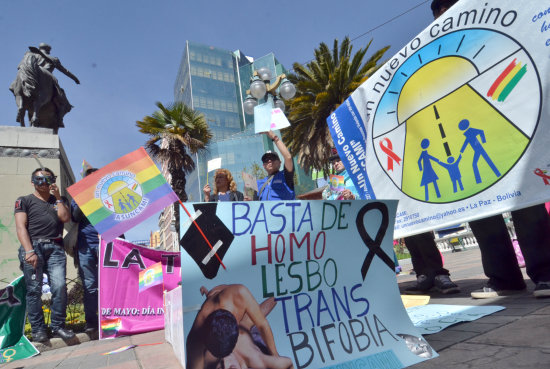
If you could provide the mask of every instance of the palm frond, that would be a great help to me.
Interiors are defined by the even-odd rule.
[[[293,64],[294,72],[289,76],[289,80],[295,84],[297,91],[295,97],[288,102],[288,117],[292,127],[282,132],[282,138],[292,154],[298,157],[298,162],[308,173],[311,169],[324,170],[328,174],[330,152],[329,147],[333,145],[326,119],[359,85],[365,82],[369,77],[380,65],[380,61],[388,47],[381,48],[365,60],[366,55],[371,44],[372,39],[362,48],[353,54],[353,47],[348,36],[341,42],[334,40],[331,50],[325,43],[321,43],[314,51],[314,59],[305,65],[297,63]]]
[[[135,123],[140,132],[146,134],[149,138],[145,143],[145,147],[152,157],[158,160],[167,167],[172,181],[171,185],[181,201],[187,201],[187,196],[185,189],[185,175],[193,170],[195,165],[190,154],[194,154],[204,149],[213,136],[203,115],[181,102],[177,102],[164,105],[160,102],[155,103],[157,110]]]

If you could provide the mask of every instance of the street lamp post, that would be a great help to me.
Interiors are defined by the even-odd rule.
[[[250,81],[250,88],[247,92],[247,96],[243,103],[245,113],[249,115],[255,115],[255,120],[256,122],[255,107],[267,104],[272,108],[279,108],[284,112],[285,106],[284,101],[294,97],[296,90],[295,86],[287,79],[285,74],[282,74],[276,77],[275,81],[271,84],[272,75],[270,69],[266,67],[262,67],[257,70],[255,70]],[[257,103],[260,100],[265,100],[262,104]]]

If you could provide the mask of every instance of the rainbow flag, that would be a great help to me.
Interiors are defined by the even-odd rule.
[[[106,352],[101,355],[107,355],[116,354],[136,347],[139,345],[126,345],[114,350],[107,352]]]
[[[113,319],[105,319],[101,320],[101,328],[103,332],[108,333],[113,333],[119,330],[122,326],[122,319],[120,318],[115,318]]]
[[[178,197],[174,192],[144,149],[141,148],[118,159],[67,188],[69,192],[90,222],[106,242],[109,242],[172,203],[178,201]]]
[[[338,175],[330,175],[329,178],[331,191],[336,192],[340,192],[344,190],[345,189],[344,185],[345,181],[344,180],[344,176]]]
[[[162,263],[158,262],[153,264],[147,268],[139,272],[139,291],[140,293],[149,288],[153,286],[158,285],[163,283]]]
[[[89,169],[93,167],[85,160],[83,160],[81,169],[80,174],[82,179],[83,178],[85,177],[85,172]]]
[[[526,74],[527,70],[527,65],[521,66],[521,63],[517,64],[515,58],[504,70],[497,78],[493,83],[487,93],[487,96],[492,98],[492,99],[500,102],[504,101],[522,78]]]

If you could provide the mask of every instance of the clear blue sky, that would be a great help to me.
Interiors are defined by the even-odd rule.
[[[377,29],[353,41],[355,51],[373,38],[372,52],[386,45],[393,47],[385,54],[388,59],[432,21],[430,0],[352,0],[334,1],[322,0],[242,1],[124,0],[103,0],[85,1],[63,0],[34,1],[30,0],[0,0],[0,43],[3,48],[0,60],[0,125],[15,126],[16,108],[14,97],[8,87],[16,76],[17,66],[29,46],[45,42],[52,46],[51,54],[59,58],[62,64],[80,79],[80,86],[58,71],[54,72],[74,108],[64,117],[65,127],[59,134],[77,179],[83,158],[94,166],[100,167],[141,146],[147,138],[136,130],[135,122],[155,111],[155,101],[173,102],[173,87],[186,39],[230,50],[240,49],[247,55],[257,58],[272,52],[289,70],[294,62],[305,63],[313,57],[313,51],[322,41],[332,46],[334,39],[355,38],[372,29]],[[132,240],[148,238],[149,231],[157,229],[155,216],[125,234]]]

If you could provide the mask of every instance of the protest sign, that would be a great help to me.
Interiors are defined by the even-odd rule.
[[[401,237],[544,202],[550,198],[550,177],[546,172],[550,166],[550,153],[547,149],[550,129],[548,86],[550,34],[548,7],[535,0],[517,1],[507,0],[489,1],[461,0],[406,45],[363,84],[326,120],[341,158],[363,198],[400,199],[394,237]]]
[[[99,288],[100,338],[112,338],[122,335],[136,334],[165,328],[164,327],[163,291],[175,288],[181,280],[180,273],[180,256],[178,252],[161,251],[136,245],[116,238],[111,244],[102,240],[100,248]]]
[[[179,200],[143,147],[120,158],[81,180],[67,189],[85,215],[104,240],[108,242],[112,240],[169,205]]]
[[[452,325],[462,322],[467,322],[476,320],[488,315],[506,309],[502,306],[475,306],[432,304],[430,305],[424,305],[407,308],[407,311],[412,322],[423,334],[434,334]]]
[[[182,226],[182,288],[187,368],[203,368],[218,362],[221,356],[253,368],[288,367],[293,364],[295,368],[360,367],[399,368],[438,356],[411,323],[401,301],[394,269],[392,239],[396,201],[355,201],[226,202],[185,204],[190,213],[200,213],[195,222]],[[224,320],[232,333],[223,332],[219,342],[210,326],[217,326]],[[207,245],[197,227],[200,227],[212,248]]]
[[[26,285],[23,275],[13,281],[5,288],[0,290],[0,363],[5,363],[20,359],[31,357],[39,353],[37,349],[28,340],[23,334],[26,315]]]
[[[271,128],[272,111],[273,107],[271,101],[266,103],[260,104],[254,107],[254,123],[255,133],[260,133],[269,131]]]
[[[275,130],[280,130],[286,128],[290,126],[290,123],[284,113],[284,111],[279,108],[273,108],[271,112],[271,121],[270,130],[274,131]]]

